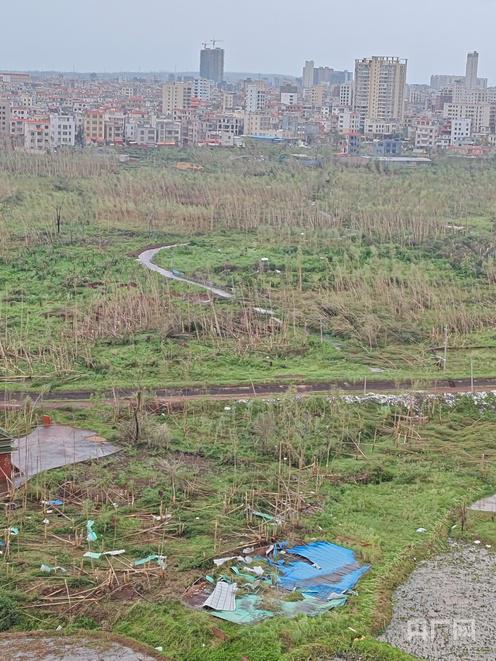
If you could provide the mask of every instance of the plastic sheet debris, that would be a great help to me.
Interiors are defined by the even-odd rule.
[[[255,574],[258,576],[262,576],[264,573],[264,569],[260,566],[256,566],[254,567],[247,567],[246,570]]]
[[[304,593],[319,597],[325,600],[332,592],[340,594],[352,589],[362,575],[368,571],[369,565],[361,565],[357,562],[354,552],[350,549],[327,542],[320,541],[287,549],[287,554],[303,558],[292,560],[285,559],[272,562],[277,568],[280,573],[278,584],[285,589],[290,591],[297,589]]]
[[[150,554],[150,555],[142,559],[133,562],[133,566],[137,567],[142,566],[150,562],[156,562],[161,569],[166,569],[166,556],[154,554]]]
[[[257,595],[245,595],[235,600],[235,609],[229,610],[218,610],[212,611],[212,615],[221,619],[237,624],[251,624],[274,616],[273,612],[260,608],[262,601],[261,597]]]
[[[251,546],[253,547],[248,547],[243,549],[243,554],[248,555],[254,553],[255,549],[255,547]]]
[[[272,521],[274,520],[274,516],[271,515],[260,511],[257,511],[253,510],[252,513],[253,515],[263,519],[267,521]]]
[[[237,556],[229,556],[231,557],[218,558],[213,560],[215,566],[219,567],[229,561],[237,558]]]
[[[87,541],[90,542],[95,542],[97,539],[97,534],[94,532],[93,527],[95,523],[93,520],[88,520],[86,524],[87,530]]]
[[[19,529],[16,527],[11,527],[7,529],[7,533],[8,533],[12,536],[18,536],[19,534]]]
[[[41,572],[50,574],[51,572],[55,573],[58,571],[64,572],[64,573],[68,571],[63,567],[61,566],[52,566],[43,563],[40,567]]]
[[[420,533],[425,533],[426,531],[426,529],[422,527],[419,528],[415,530],[417,531],[415,532]]]
[[[230,569],[239,577],[242,578],[248,582],[248,583],[252,583],[256,581],[256,578],[250,574],[246,574],[246,573],[240,571],[238,567],[234,566]]]
[[[224,611],[231,612],[235,611],[236,607],[235,593],[237,588],[236,584],[232,583],[231,584],[224,581],[218,581],[214,590],[208,597],[203,604],[203,607],[208,607],[217,611]]]
[[[118,550],[114,550],[103,552],[96,552],[88,551],[84,553],[83,557],[85,557],[93,559],[99,559],[104,556],[116,556],[124,554],[126,552],[123,548]]]
[[[99,559],[102,557],[102,553],[88,551],[83,554],[84,559],[85,558],[95,559]]]
[[[120,550],[115,550],[107,551],[102,554],[105,556],[116,556],[121,555],[125,553],[125,549],[118,549]]]
[[[232,560],[237,560],[242,562],[246,562],[248,558],[244,558],[243,556],[228,556],[230,557],[218,558],[213,560],[215,566],[219,567]]]
[[[294,617],[301,614],[314,616],[345,604],[359,578],[369,569],[369,565],[361,565],[356,559],[353,550],[328,542],[317,541],[304,545],[289,548],[285,541],[270,545],[265,551],[265,556],[254,556],[262,564],[243,568],[232,566],[231,570],[244,593],[234,599],[234,593],[237,587],[227,576],[220,576],[214,590],[202,605],[213,608],[211,615],[238,624],[246,624],[277,616]],[[269,585],[273,586],[269,593],[270,611],[264,604],[264,591]],[[268,563],[274,569],[271,573],[262,565]],[[210,576],[206,579],[213,584],[215,579]],[[226,561],[235,558],[218,559]]]
[[[60,499],[55,499],[53,500],[43,500],[42,499],[41,504],[51,506],[61,506],[64,504],[62,500]]]

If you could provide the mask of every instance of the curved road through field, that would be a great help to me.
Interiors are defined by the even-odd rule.
[[[159,274],[168,279],[184,283],[204,289],[223,299],[234,299],[234,294],[220,288],[205,283],[201,283],[158,266],[153,261],[154,257],[161,251],[167,249],[173,249],[187,244],[175,244],[151,249],[143,251],[136,260],[146,268]]]

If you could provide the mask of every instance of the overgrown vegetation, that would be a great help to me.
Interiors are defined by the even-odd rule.
[[[136,152],[128,164],[119,163],[111,153],[90,152],[33,158],[18,154],[0,154],[0,378],[6,391],[91,390],[94,399],[84,408],[54,410],[55,420],[94,431],[123,446],[119,456],[44,473],[9,495],[11,504],[2,511],[0,577],[0,629],[101,629],[125,635],[162,650],[171,659],[288,659],[402,659],[406,656],[374,638],[389,620],[392,591],[424,557],[442,549],[448,535],[495,545],[494,524],[489,514],[467,511],[467,504],[495,491],[495,398],[426,399],[382,404],[313,398],[301,400],[291,390],[279,400],[231,403],[172,401],[166,409],[145,393],[164,386],[269,382],[401,380],[432,381],[438,378],[496,377],[495,235],[496,165],[493,161],[441,160],[425,171],[348,170],[321,153],[322,169],[305,169],[279,148],[250,147],[242,152],[209,150]],[[276,618],[253,627],[231,626],[185,604],[188,589],[212,570],[212,558],[280,539],[296,542],[324,539],[348,546],[372,566],[347,606],[320,617]],[[174,246],[157,254],[156,262],[201,283],[214,283],[235,295],[220,301],[194,285],[169,281],[137,264],[136,256],[148,246]],[[20,437],[41,419],[37,402],[27,399],[19,409],[3,411],[0,425]],[[126,387],[140,393],[128,401],[105,402],[103,392]],[[125,550],[121,555],[82,559],[87,551]],[[149,555],[167,556],[167,564],[133,565]],[[179,160],[194,161],[203,168],[194,172],[175,169]],[[87,542],[87,521],[93,521],[98,540]],[[253,510],[273,515],[272,521],[258,518]]]
[[[309,399],[301,402],[289,396],[279,401],[239,403],[231,406],[195,403],[173,413],[149,413],[150,402],[144,397],[130,408],[113,409],[95,404],[95,409],[55,414],[58,421],[94,429],[125,444],[121,455],[89,465],[77,465],[41,475],[11,497],[18,507],[6,510],[5,526],[19,528],[17,537],[3,537],[7,545],[0,568],[0,579],[9,580],[10,589],[27,595],[20,607],[24,618],[10,626],[27,627],[33,614],[32,625],[51,628],[106,627],[162,649],[169,658],[216,659],[325,658],[335,653],[373,659],[402,658],[401,654],[375,641],[373,635],[387,623],[391,592],[421,558],[441,549],[453,523],[457,523],[457,534],[471,539],[473,524],[467,526],[465,505],[494,489],[496,446],[490,433],[496,421],[496,402],[489,397],[476,406],[468,396],[447,407],[441,400],[409,405],[348,404],[340,400]],[[354,548],[362,560],[372,563],[372,570],[359,583],[357,596],[345,607],[316,618],[301,617],[291,623],[281,617],[252,627],[240,627],[213,619],[206,612],[190,610],[183,602],[188,587],[213,569],[212,558],[229,554],[248,545],[279,539],[299,541],[322,538]],[[150,565],[138,571],[131,563],[150,554],[167,555],[166,572]],[[88,547],[93,551],[125,549],[125,555],[93,561],[81,559]],[[98,541],[88,544],[85,523],[94,519]],[[276,516],[275,522],[266,522],[251,515],[254,508]],[[20,413],[8,413],[4,426],[21,425]],[[46,575],[39,571],[42,563],[66,569]],[[60,507],[43,506],[42,501],[59,498],[65,503]],[[480,513],[477,517],[487,527],[490,516]],[[491,542],[494,536],[481,530],[481,539]]]
[[[4,154],[0,162],[0,271],[2,324],[0,357],[7,387],[109,388],[136,385],[147,387],[184,384],[343,379],[436,379],[442,370],[445,377],[494,376],[496,369],[494,335],[496,312],[494,288],[496,249],[494,223],[496,166],[491,162],[443,160],[424,171],[382,172],[344,168],[324,159],[325,167],[313,172],[286,158],[279,149],[243,153],[200,151],[193,156],[204,168],[196,172],[177,172],[176,160],[192,158],[192,153],[158,152],[125,166],[105,154],[64,155],[31,160],[17,154]],[[235,289],[234,301],[214,301],[192,285],[173,284],[137,264],[134,258],[145,246],[185,244],[159,254],[156,261],[193,277]],[[275,318],[255,312],[253,308],[274,309]],[[445,341],[448,345],[448,363],[442,362]]]

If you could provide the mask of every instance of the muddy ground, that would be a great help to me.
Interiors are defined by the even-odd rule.
[[[132,642],[128,644],[120,639],[106,639],[98,635],[76,636],[58,636],[30,634],[8,634],[0,636],[0,659],[7,661],[19,660],[24,661],[153,661],[159,657],[151,651],[150,655],[139,645]]]
[[[416,657],[435,660],[494,661],[496,656],[496,554],[479,544],[462,544],[451,541],[449,552],[420,564],[407,581],[398,588],[394,596],[392,620],[381,639]]]

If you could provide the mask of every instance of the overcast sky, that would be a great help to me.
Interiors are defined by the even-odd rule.
[[[408,59],[408,82],[427,82],[431,73],[460,74],[464,72],[466,51],[480,51],[480,75],[488,77],[496,85],[496,0],[347,0],[79,0],[22,0],[21,4],[1,0],[0,70],[20,70],[135,71],[182,71],[198,69],[200,42],[214,38],[221,40],[226,52],[226,71],[300,74],[304,59],[314,59],[317,65],[327,65],[337,69],[354,69],[354,58],[374,55],[396,55]]]

